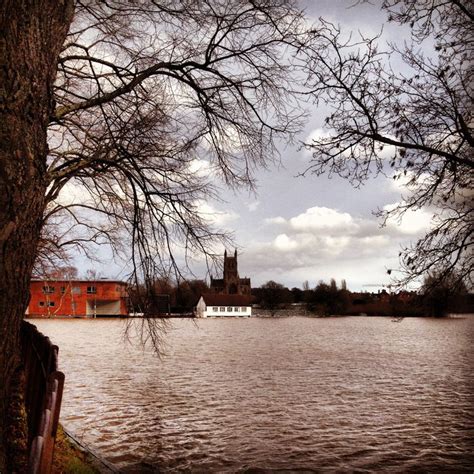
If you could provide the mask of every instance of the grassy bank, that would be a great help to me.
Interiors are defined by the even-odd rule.
[[[90,459],[88,459],[88,455],[79,449],[72,443],[64,432],[61,426],[59,426],[56,440],[52,473],[55,474],[93,474],[101,472],[95,468]]]
[[[9,404],[7,424],[7,440],[6,440],[8,455],[8,472],[21,474],[27,472],[27,461],[28,457],[27,442],[27,424],[25,407],[24,402],[24,378],[23,373],[20,369],[15,375],[13,382],[13,388]],[[87,454],[76,447],[65,434],[60,425],[59,427],[56,440],[52,470],[53,474],[71,473],[72,474],[92,474],[100,472],[93,465]]]

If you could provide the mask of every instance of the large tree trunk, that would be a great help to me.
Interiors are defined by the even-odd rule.
[[[52,88],[56,73],[57,59],[71,21],[73,12],[73,0],[1,0],[0,5],[0,472],[6,472],[5,431],[8,398],[13,373],[18,364],[19,350],[18,344],[19,328],[28,302],[30,276],[35,257],[45,203],[47,147],[47,128],[54,106],[52,94]]]

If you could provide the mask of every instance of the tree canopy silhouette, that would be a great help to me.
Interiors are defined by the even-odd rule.
[[[404,182],[406,190],[402,200],[393,207],[378,211],[383,220],[400,218],[406,211],[428,207],[435,213],[431,229],[411,247],[406,248],[400,253],[403,272],[402,283],[418,280],[435,268],[440,278],[453,272],[472,286],[473,264],[473,145],[473,105],[472,58],[474,42],[474,11],[471,4],[454,0],[443,2],[404,0],[385,0],[382,5],[389,15],[389,20],[411,29],[411,39],[403,44],[381,45],[380,37],[372,38],[347,36],[336,26],[323,20],[322,28],[314,31],[314,36],[320,40],[308,49],[308,84],[317,103],[324,102],[332,109],[326,120],[327,134],[316,138],[306,146],[313,151],[313,160],[308,171],[320,175],[325,173],[341,175],[357,187],[373,174],[384,173]]]

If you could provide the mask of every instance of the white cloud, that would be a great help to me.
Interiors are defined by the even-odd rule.
[[[324,207],[311,207],[304,212],[288,219],[279,216],[265,219],[266,224],[283,227],[284,231],[279,233],[269,241],[253,247],[250,251],[257,266],[263,266],[267,268],[285,268],[290,269],[313,266],[331,259],[344,257],[348,261],[359,255],[376,255],[389,244],[390,238],[370,220],[359,218],[355,218],[348,213]]]
[[[358,222],[348,213],[325,207],[316,207],[307,208],[306,211],[288,219],[278,216],[264,219],[265,224],[272,225],[284,226],[292,232],[308,232],[312,233],[316,232],[326,234],[355,234],[361,227],[364,222]]]
[[[193,158],[189,163],[188,167],[190,172],[197,175],[201,177],[207,177],[213,173],[213,171],[210,161],[198,158]]]
[[[321,128],[316,128],[308,134],[307,139],[306,137],[305,143],[311,144],[314,140],[316,140],[328,138],[331,136],[331,132],[329,130]]]
[[[217,209],[213,206],[207,202],[203,201],[198,201],[197,203],[198,211],[203,218],[207,220],[211,224],[216,225],[220,227],[224,227],[230,223],[238,220],[240,216],[236,212],[232,211],[221,211]]]
[[[247,204],[247,208],[249,211],[250,212],[255,212],[258,208],[260,205],[260,201],[256,200],[248,203]]]
[[[378,256],[383,257],[380,252],[390,247],[390,237],[386,235],[376,235],[370,236],[359,238],[357,248],[358,256]]]
[[[286,219],[280,216],[276,217],[268,218],[263,219],[265,224],[274,225],[283,225],[287,223]]]
[[[422,232],[426,232],[430,227],[433,215],[428,210],[422,209],[418,209],[416,210],[408,210],[400,217],[392,217],[387,220],[387,227],[389,230],[394,229],[403,234],[412,235],[420,234]],[[400,203],[394,203],[384,206],[383,210],[388,211],[393,210]]]
[[[357,230],[357,225],[349,213],[342,213],[337,210],[324,207],[313,207],[308,209],[303,213],[290,219],[289,223],[292,229],[299,231],[341,231],[345,233],[352,233]]]
[[[378,145],[377,150],[377,156],[382,159],[386,160],[390,160],[391,159],[395,156],[397,148],[393,145],[390,145],[385,144],[381,145]],[[387,138],[395,138],[393,137],[387,136],[389,137]]]
[[[65,206],[73,204],[83,204],[90,203],[92,198],[89,192],[86,187],[74,182],[70,181],[62,188],[58,197],[56,200],[57,203]]]
[[[273,245],[276,249],[284,251],[284,252],[290,250],[296,250],[300,246],[298,242],[297,241],[290,238],[285,234],[280,234],[274,239],[273,244]]]
[[[397,267],[400,246],[407,244],[425,230],[431,216],[427,211],[415,213],[407,216],[400,226],[390,223],[385,227],[381,228],[376,217],[364,218],[336,209],[315,206],[286,219],[280,216],[266,218],[265,222],[268,226],[265,240],[257,244],[253,242],[249,245],[242,259],[242,269],[247,275],[251,275],[256,286],[270,279],[291,285],[301,285],[302,281],[307,280],[316,282],[320,279],[343,278],[353,282],[353,289],[361,289],[363,284],[374,283],[389,284],[389,279],[386,274],[386,268]]]

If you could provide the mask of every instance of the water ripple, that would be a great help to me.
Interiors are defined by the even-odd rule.
[[[122,340],[123,322],[116,320],[39,321],[37,325],[60,347],[60,362],[67,376],[61,421],[83,441],[125,472],[239,472],[244,473],[291,472],[472,472],[474,468],[474,347],[474,318],[440,320],[407,318],[400,324],[392,324],[389,318],[360,318],[311,319],[307,318],[204,320],[195,324],[188,320],[176,320],[166,336],[166,354],[160,360],[150,351],[127,345]]]

